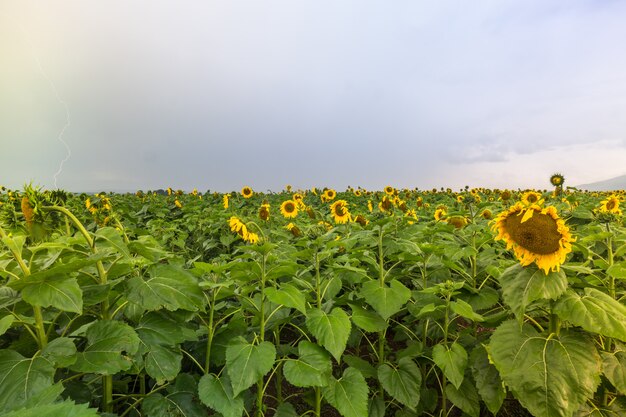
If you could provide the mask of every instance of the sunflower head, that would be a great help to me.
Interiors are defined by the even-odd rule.
[[[447,213],[447,212],[445,208],[438,208],[435,210],[434,217],[436,221],[440,221],[444,219]]]
[[[270,207],[269,203],[265,202],[260,206],[259,211],[259,218],[264,221],[266,221],[270,218],[270,213],[269,209]]]
[[[252,197],[254,193],[252,189],[248,186],[246,186],[241,189],[241,195],[246,199],[250,198]]]
[[[449,224],[453,225],[456,229],[460,229],[466,226],[468,223],[467,219],[463,216],[451,216],[445,219],[445,221]]]
[[[522,195],[521,200],[524,205],[528,206],[535,205],[533,204],[541,205],[544,201],[540,198],[542,197],[540,193],[533,191],[527,191]]]
[[[394,195],[395,191],[394,187],[393,187],[389,185],[384,188],[384,192],[388,195]]]
[[[331,201],[335,198],[337,194],[335,190],[333,189],[326,189],[324,192],[323,196],[325,201]]]
[[[286,227],[286,229],[290,231],[294,237],[297,237],[301,235],[302,234],[300,229],[293,223],[289,223]]]
[[[483,218],[488,220],[492,218],[492,213],[489,209],[485,209],[481,212],[480,216]]]
[[[508,190],[504,190],[500,193],[500,197],[499,198],[503,201],[507,201],[511,199],[512,195],[512,193]]]
[[[358,223],[359,224],[364,227],[370,222],[362,215],[360,214],[354,218],[354,222]]]
[[[297,203],[292,200],[286,200],[281,204],[280,209],[281,214],[286,218],[294,218],[298,215],[298,210]]]
[[[595,210],[600,214],[602,221],[609,221],[613,220],[615,216],[622,216],[622,211],[620,208],[620,198],[617,194],[612,194],[607,198],[600,203],[600,207]]]
[[[501,213],[494,219],[493,230],[497,232],[496,240],[501,239],[505,241],[508,249],[513,249],[515,255],[523,266],[534,263],[547,274],[551,271],[558,271],[560,266],[565,260],[566,255],[571,251],[571,242],[574,241],[565,223],[558,215],[555,207],[551,206],[542,209],[537,204],[527,208],[521,203],[517,203],[507,210]]]
[[[228,209],[229,205],[229,194],[224,194],[223,197],[223,207],[224,209]]]
[[[564,182],[564,177],[563,175],[559,173],[556,173],[550,176],[550,182],[553,186],[558,187],[562,187],[562,186]]]
[[[337,200],[332,204],[330,208],[332,216],[335,222],[335,223],[344,224],[350,221],[350,214],[347,207],[348,203],[344,200]]]

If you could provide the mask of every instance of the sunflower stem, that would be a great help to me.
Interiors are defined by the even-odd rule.
[[[554,313],[554,308],[555,302],[553,299],[550,304],[550,315],[549,330],[550,334],[554,334],[555,336],[559,336],[561,324],[561,320],[558,315]]]

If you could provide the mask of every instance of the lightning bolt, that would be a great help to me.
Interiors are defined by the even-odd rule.
[[[65,147],[66,153],[65,157],[60,161],[58,169],[53,176],[54,185],[55,189],[58,189],[58,178],[61,174],[65,163],[71,158],[72,154],[70,146],[64,139],[64,135],[66,131],[71,125],[71,121],[70,110],[68,105],[59,92],[55,83],[44,68],[40,59],[39,60],[38,52],[33,43],[28,33],[22,24],[16,19],[8,19],[18,27],[30,49],[32,58],[36,63],[40,73],[50,86],[53,93],[56,99],[65,111],[65,123],[57,135],[57,141],[59,142]],[[6,14],[0,12],[0,14],[6,16]]]

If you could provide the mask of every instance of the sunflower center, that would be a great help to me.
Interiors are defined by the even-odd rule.
[[[285,208],[285,211],[289,213],[293,212],[295,208],[294,204],[290,203],[287,203],[284,208]]]
[[[534,203],[537,202],[537,196],[533,194],[532,194],[528,196],[528,200],[530,203]]]
[[[609,200],[606,204],[606,209],[609,210],[609,211],[614,209],[616,205],[616,204],[614,200]]]
[[[552,254],[560,249],[560,245],[561,235],[558,230],[556,220],[549,215],[535,212],[533,216],[525,222],[521,223],[523,215],[511,215],[506,218],[504,225],[506,231],[514,242],[525,249],[531,252],[542,255]]]
[[[346,211],[344,207],[345,206],[339,205],[337,207],[336,205],[335,211],[336,215],[342,217],[340,216],[344,216],[346,213]]]

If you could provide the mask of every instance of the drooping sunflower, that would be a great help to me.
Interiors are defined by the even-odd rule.
[[[391,213],[393,208],[393,202],[386,194],[379,203],[378,206],[380,211],[384,213]]]
[[[445,221],[449,224],[453,225],[456,229],[460,229],[464,227],[468,224],[466,217],[462,216],[452,216],[445,219]]]
[[[293,223],[289,223],[286,227],[286,229],[290,231],[294,237],[297,237],[301,235],[301,230]]]
[[[248,240],[248,230],[246,225],[238,218],[234,216],[232,216],[228,221],[231,231],[240,235],[244,240]]]
[[[610,213],[620,215],[622,215],[622,211],[619,207],[620,203],[620,199],[617,195],[613,194],[606,199],[602,201],[600,207],[598,211],[602,213]]]
[[[435,210],[434,217],[436,221],[440,221],[444,219],[447,214],[447,212],[445,208],[438,208]]]
[[[542,208],[537,205],[526,207],[521,203],[517,203],[509,209],[499,214],[493,221],[492,229],[497,232],[496,240],[505,240],[507,249],[513,249],[515,255],[520,262],[524,266],[534,263],[547,274],[551,271],[558,271],[566,256],[571,250],[571,243],[575,240],[571,235],[568,228],[558,214],[554,206]]]
[[[297,216],[298,212],[298,208],[296,203],[292,200],[286,200],[281,204],[280,209],[281,214],[286,218],[294,218]]]
[[[564,182],[564,177],[563,175],[559,173],[554,173],[550,178],[550,182],[553,186],[558,187],[562,186]]]
[[[254,193],[252,189],[248,186],[244,186],[241,190],[241,195],[246,199],[248,199],[252,197]]]
[[[223,197],[223,207],[224,209],[228,209],[229,205],[229,194],[224,194]]]
[[[344,224],[350,221],[350,214],[347,207],[348,203],[344,200],[337,200],[332,204],[330,208],[332,216],[335,222],[335,223]]]
[[[363,215],[359,214],[354,218],[354,222],[358,223],[359,224],[364,227],[369,223],[369,219],[368,221]]]
[[[541,197],[542,197],[540,193],[533,191],[527,191],[522,195],[521,200],[524,205],[529,206],[534,205],[532,204],[537,204],[541,205]]]

